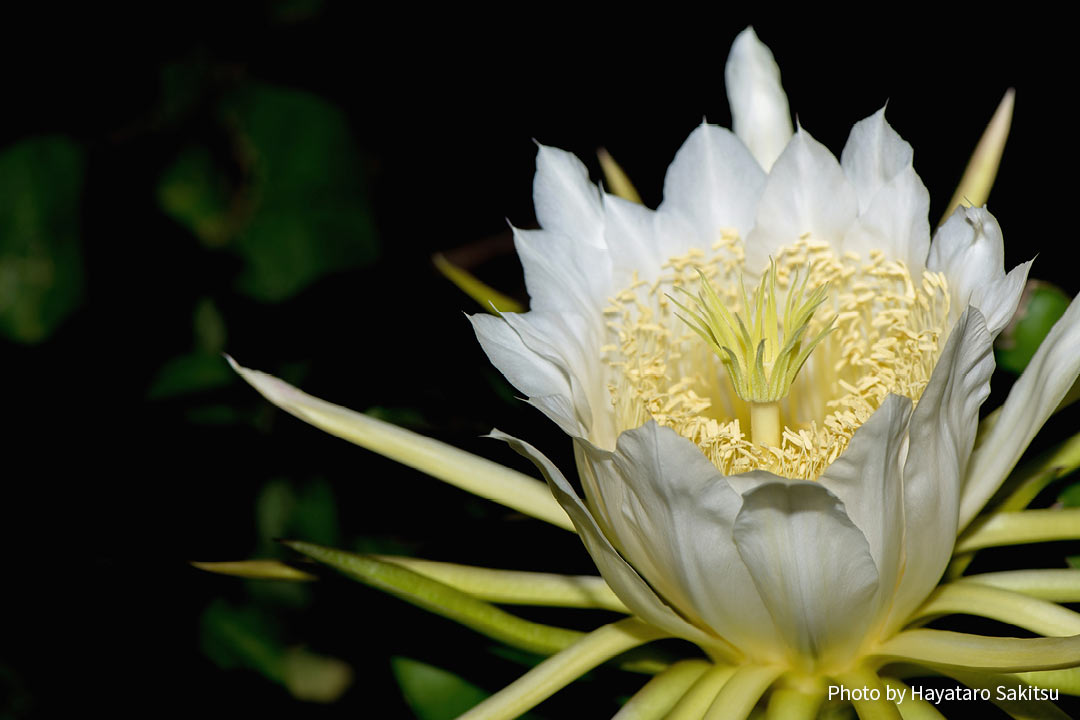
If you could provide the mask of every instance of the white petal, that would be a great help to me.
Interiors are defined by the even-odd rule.
[[[944,272],[955,271],[957,287],[963,282],[969,293],[980,282],[990,278],[1004,275],[1004,250],[1001,231],[997,221],[985,208],[959,207],[935,233],[928,260],[928,269]]]
[[[858,428],[844,453],[827,468],[818,482],[840,499],[847,515],[867,540],[880,579],[880,592],[874,606],[880,607],[891,601],[902,563],[903,523],[903,455],[907,449],[908,422],[911,411],[911,400],[891,393],[876,412]]]
[[[909,167],[884,185],[866,211],[853,224],[845,236],[842,249],[854,251],[864,258],[873,250],[882,250],[888,258],[902,260],[914,277],[919,277],[926,264],[930,241],[928,217],[929,209],[929,195],[913,168]]]
[[[562,399],[537,406],[566,433],[573,435],[580,434],[583,430],[581,422],[574,411],[573,394],[570,377],[564,364],[541,356],[526,346],[519,334],[512,329],[503,318],[485,314],[476,314],[469,317],[479,342],[493,365],[519,390],[531,398],[549,396]]]
[[[856,251],[864,256],[876,249],[884,251],[888,257],[903,260],[916,278],[925,265],[930,243],[928,216],[929,208],[929,194],[912,166],[913,150],[886,122],[883,109],[854,125],[842,155],[841,163],[845,173],[853,185],[858,199],[859,219],[848,232],[844,242],[844,249]]]
[[[725,81],[735,132],[751,151],[759,164],[768,171],[789,141],[793,133],[788,102],[780,81],[780,71],[769,48],[760,42],[752,28],[748,27],[737,36],[732,45],[725,68]]]
[[[958,314],[970,304],[978,308],[986,319],[988,329],[994,337],[1003,329],[1016,309],[1024,284],[1019,276],[1006,278],[1004,267],[1004,249],[1001,231],[996,219],[984,208],[959,207],[935,233],[927,262],[928,269],[945,273],[951,289],[954,314]],[[1026,279],[1026,268],[1022,273]]]
[[[504,313],[503,318],[533,352],[560,364],[569,376],[572,393],[570,397],[584,431],[574,435],[586,435],[609,446],[614,446],[613,415],[610,411],[611,400],[605,373],[607,366],[595,360],[602,355],[600,347],[602,329],[595,321],[597,317],[583,317],[574,313],[533,311],[525,314]]]
[[[866,211],[881,188],[913,163],[913,151],[911,146],[900,137],[885,119],[884,108],[853,126],[841,156],[841,164],[847,176],[854,186],[858,199],[860,213]]]
[[[803,657],[818,658],[827,663],[849,655],[856,651],[873,616],[870,602],[878,587],[878,576],[866,538],[847,516],[840,501],[821,485],[812,482],[779,480],[758,487],[745,494],[734,527],[735,543],[771,616],[790,646]]]
[[[578,238],[551,231],[530,231],[513,228],[515,247],[524,271],[526,286],[530,296],[531,309],[566,311],[599,317],[607,299],[616,289],[612,286],[611,257],[607,251],[583,242]]]
[[[1016,266],[1003,277],[978,286],[973,290],[969,301],[972,306],[979,308],[986,318],[988,328],[995,337],[1009,322],[1015,313],[1024,290],[1033,261],[1027,261]]]
[[[992,429],[980,442],[971,459],[964,488],[960,514],[960,528],[965,527],[992,496],[1080,374],[1080,296],[1077,297],[1051,330],[1010,392]]]
[[[535,405],[569,434],[589,436],[608,446],[614,445],[613,417],[609,410],[610,398],[604,374],[605,366],[595,361],[600,355],[600,328],[597,323],[576,313],[535,310],[525,314],[503,313],[500,318],[478,314],[470,317],[482,346],[491,361],[515,387],[527,395],[531,404]]]
[[[772,168],[758,206],[755,226],[746,241],[746,266],[752,273],[766,269],[769,256],[778,248],[792,243],[807,233],[815,240],[828,242],[837,247],[857,215],[857,199],[854,190],[834,156],[822,145],[800,128]]]
[[[732,540],[732,528],[741,503],[740,496],[694,444],[671,429],[652,422],[620,434],[615,452],[605,452],[580,441],[586,465],[580,476],[591,478],[586,487],[597,513],[619,551],[664,599],[691,621],[707,627],[764,663],[778,661],[779,637]]]
[[[536,216],[542,228],[599,248],[603,248],[602,215],[599,192],[589,179],[588,172],[583,163],[573,154],[560,149],[539,145],[533,191]]]
[[[685,254],[687,249],[673,247],[669,238],[681,238],[682,243],[692,242],[693,233],[681,220],[678,227],[666,232],[662,229],[674,219],[668,215],[660,215],[643,205],[604,193],[603,198],[605,217],[604,233],[610,254],[614,279],[612,295],[630,286],[636,272],[638,279],[653,282],[663,271],[662,264],[673,256]]]
[[[529,444],[494,429],[491,436],[508,442],[517,452],[531,459],[547,480],[552,492],[570,517],[602,576],[619,598],[635,614],[647,622],[707,648],[723,648],[723,642],[685,621],[660,599],[640,576],[620,555],[601,531],[593,516],[578,497],[566,479],[550,460]]]
[[[675,212],[685,217],[697,232],[699,248],[710,249],[723,229],[736,229],[744,239],[753,225],[755,212],[766,176],[744,144],[728,130],[720,127],[704,124],[693,131],[677,153],[666,174],[664,188],[664,201],[660,208],[662,212]]]
[[[955,326],[911,418],[908,453],[904,469],[905,566],[886,632],[895,631],[936,585],[951,556],[956,537],[960,492],[978,425],[979,408],[990,392],[989,381],[995,367],[991,337],[977,308],[969,307]]]

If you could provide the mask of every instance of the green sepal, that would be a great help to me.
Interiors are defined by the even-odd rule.
[[[392,657],[391,669],[406,702],[418,720],[452,720],[489,697],[489,693],[447,670],[405,657]]]
[[[522,649],[550,656],[584,637],[583,632],[541,624],[522,619],[442,583],[397,565],[366,556],[301,541],[284,541],[285,545],[358,581],[391,594],[416,606],[460,623],[488,637]]]
[[[1024,463],[1011,472],[998,491],[988,504],[988,509],[982,515],[987,516],[1000,512],[1012,512],[1024,510],[1051,483],[1074,472],[1080,465],[1080,432]],[[946,572],[946,580],[954,580],[962,576],[973,559],[975,552],[957,554],[952,560]]]

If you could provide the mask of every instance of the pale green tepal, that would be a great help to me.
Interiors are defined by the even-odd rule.
[[[549,495],[532,478],[307,395],[268,375],[236,367],[270,401],[316,426],[536,517],[577,531],[607,584],[411,561],[363,558],[297,544],[301,552],[504,641],[549,648],[555,654],[463,717],[514,718],[597,665],[641,643],[674,636],[695,643],[709,660],[687,659],[660,671],[617,715],[629,718],[812,718],[829,706],[829,685],[868,689],[851,701],[861,719],[941,717],[927,702],[894,702],[910,674],[943,673],[974,689],[1002,685],[1080,692],[1080,615],[1056,603],[1080,601],[1078,571],[1050,570],[975,575],[940,585],[949,562],[988,546],[1080,537],[1080,510],[1020,510],[1049,478],[1080,463],[1070,446],[1018,471],[1012,468],[1080,374],[1080,304],[1074,301],[1047,337],[1001,408],[978,422],[994,366],[992,343],[1014,312],[1031,263],[1005,271],[1001,230],[986,208],[958,208],[930,239],[928,194],[912,165],[912,150],[878,113],[856,124],[839,160],[801,128],[794,132],[773,55],[748,28],[734,42],[725,72],[736,132],[705,124],[693,131],[668,169],[662,205],[654,211],[596,188],[577,157],[540,147],[533,195],[541,231],[514,231],[531,299],[530,312],[473,316],[475,332],[491,360],[532,403],[572,438],[584,499],[548,459],[526,442],[494,432],[533,460],[548,481]],[[503,615],[487,602],[624,608],[630,617],[580,637]],[[810,341],[792,355],[779,390],[762,399],[775,405],[778,426],[766,442],[746,431],[756,399],[734,369],[760,366],[764,386],[784,344],[795,334]],[[958,612],[993,618],[1041,637],[990,637],[920,628],[927,619]],[[1062,717],[1044,695],[999,702],[1013,717]],[[698,324],[679,319],[675,290],[698,299]],[[979,513],[1006,482],[1008,512]],[[763,283],[755,301],[742,291],[743,277]],[[747,357],[723,359],[745,333]],[[782,306],[798,321],[784,329]]]

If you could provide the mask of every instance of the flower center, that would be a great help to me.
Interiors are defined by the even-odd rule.
[[[918,401],[938,358],[948,325],[949,295],[943,275],[926,270],[917,283],[903,263],[874,250],[868,258],[837,252],[827,243],[805,236],[775,252],[770,269],[746,268],[742,242],[734,232],[725,232],[709,253],[697,249],[664,265],[662,277],[651,283],[636,280],[607,307],[609,342],[604,348],[611,371],[609,384],[619,433],[653,420],[694,441],[720,470],[728,475],[761,468],[791,478],[816,479],[844,450],[856,429],[876,410],[889,392]],[[753,297],[743,291],[742,275],[762,278]],[[750,438],[742,428],[754,428]]]
[[[730,312],[704,273],[699,270],[700,289],[696,298],[681,287],[675,287],[687,294],[693,307],[689,307],[668,296],[686,315],[676,315],[702,338],[722,362],[727,371],[735,392],[743,401],[750,403],[752,439],[754,443],[775,447],[781,444],[779,402],[787,395],[793,381],[812,351],[834,327],[832,322],[815,337],[804,343],[807,328],[816,309],[826,300],[827,285],[805,293],[809,272],[803,273],[802,282],[794,281],[782,314],[778,313],[775,264],[771,262],[752,298],[747,294],[742,276],[738,278],[746,316]]]

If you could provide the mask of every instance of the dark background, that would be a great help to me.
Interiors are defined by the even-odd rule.
[[[76,218],[82,290],[43,338],[0,340],[9,426],[0,514],[5,542],[4,621],[0,628],[0,717],[45,716],[70,708],[100,708],[116,716],[168,713],[408,717],[387,659],[405,655],[452,671],[491,691],[524,672],[519,660],[497,657],[483,638],[366,588],[331,578],[300,590],[213,576],[190,568],[186,561],[290,556],[272,537],[302,537],[345,547],[520,569],[591,573],[591,563],[574,536],[482,501],[310,428],[270,407],[222,368],[218,348],[344,406],[381,412],[385,418],[527,471],[505,447],[478,438],[494,426],[529,439],[569,469],[569,445],[556,428],[519,400],[482,354],[463,314],[481,309],[432,269],[430,254],[441,250],[508,294],[526,300],[506,221],[530,227],[534,140],[574,151],[599,179],[595,150],[603,145],[621,163],[651,207],[660,201],[664,170],[685,137],[703,119],[729,126],[722,71],[730,41],[751,20],[778,60],[792,109],[807,130],[838,154],[853,123],[888,103],[888,121],[915,147],[915,166],[931,192],[931,222],[939,219],[980,133],[1007,87],[1017,88],[1017,114],[990,205],[1005,231],[1007,268],[1038,254],[1033,274],[1074,292],[1072,207],[1078,151],[1068,99],[1076,69],[1071,37],[1052,26],[1030,31],[1014,19],[866,17],[833,21],[764,14],[708,23],[700,13],[622,21],[413,8],[393,15],[365,6],[312,2],[217,4],[167,2],[87,11],[52,5],[8,23],[1,53],[6,83],[0,149],[44,135],[67,137],[83,159]],[[341,177],[355,203],[342,223],[357,230],[359,252],[333,245],[308,276],[249,283],[251,268],[274,233],[204,237],[162,199],[163,182],[193,147],[211,163],[203,179],[235,206],[261,182],[250,166],[242,110],[253,88],[302,92],[296,132],[301,135],[313,102],[345,140],[303,177]],[[300,645],[349,662],[358,680],[337,704],[317,705],[296,701],[231,643],[236,627],[272,648]],[[642,678],[601,670],[540,709],[549,717],[611,715],[614,698],[634,692]],[[524,612],[532,617],[587,629],[600,623],[596,613]],[[1034,564],[1060,565],[1063,548],[1048,545]],[[263,142],[289,144],[281,131]]]

